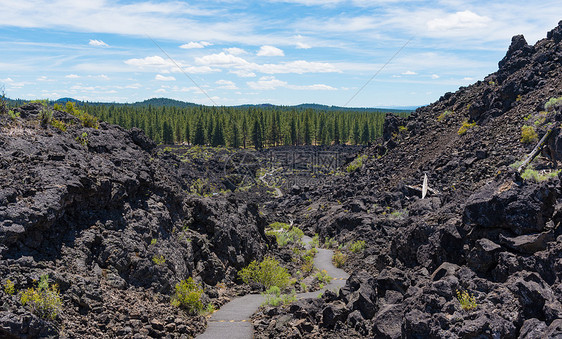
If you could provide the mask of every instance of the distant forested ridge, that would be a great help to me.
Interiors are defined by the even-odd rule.
[[[167,144],[182,143],[197,145],[262,148],[283,145],[367,144],[382,136],[382,130],[385,114],[390,112],[403,117],[412,111],[406,110],[378,109],[374,108],[352,108],[320,105],[316,104],[304,104],[296,106],[279,106],[267,104],[226,107],[222,106],[206,106],[165,98],[155,98],[131,104],[115,103],[95,103],[83,102],[70,98],[62,98],[50,103],[64,104],[69,101],[75,103],[78,107],[104,121],[127,128],[138,127],[156,142]],[[21,105],[27,101],[9,99],[8,105]]]
[[[348,143],[353,144],[368,144],[382,135],[385,112],[377,112],[305,109],[301,108],[276,106],[249,106],[227,107],[192,106],[188,107],[142,105],[107,105],[85,104],[83,109],[101,120],[120,125],[125,128],[138,127],[154,140],[165,144],[182,143],[201,145],[262,148],[283,145],[320,145]],[[410,113],[401,112],[397,115],[405,116]]]

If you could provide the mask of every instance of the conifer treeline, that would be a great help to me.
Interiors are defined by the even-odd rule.
[[[125,105],[85,105],[84,110],[104,121],[119,125],[125,128],[138,127],[154,140],[165,144],[182,143],[201,145],[261,148],[282,145],[322,145],[348,143],[355,144],[367,144],[381,136],[385,113],[377,112],[320,111],[311,109],[301,110],[272,107],[216,107],[200,106],[184,108],[160,106],[156,107],[150,105],[142,107]],[[408,113],[399,113],[401,117]]]

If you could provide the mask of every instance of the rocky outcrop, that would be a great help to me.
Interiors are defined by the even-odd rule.
[[[190,276],[207,286],[208,295],[215,296],[214,287],[218,282],[233,282],[236,278],[236,271],[251,261],[264,255],[269,242],[263,231],[264,221],[256,204],[245,202],[235,197],[227,199],[223,196],[204,198],[189,194],[184,189],[191,184],[175,174],[174,163],[152,152],[156,145],[138,129],[127,130],[101,122],[98,129],[81,127],[75,117],[56,110],[52,116],[67,123],[68,130],[63,132],[51,126],[39,127],[37,116],[43,108],[39,103],[19,107],[20,118],[14,121],[0,115],[0,175],[3,179],[0,190],[0,274],[3,283],[9,278],[19,291],[32,286],[41,274],[49,274],[51,281],[59,284],[65,307],[62,325],[69,336],[83,337],[96,335],[121,336],[138,333],[165,333],[193,335],[202,329],[205,323],[203,318],[187,318],[171,306],[168,299],[160,300],[154,296],[169,296],[175,283]],[[0,336],[17,337],[47,335],[52,332],[52,325],[35,317],[19,303],[16,296],[10,298],[1,290]]]

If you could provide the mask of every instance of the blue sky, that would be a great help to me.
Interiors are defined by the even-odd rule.
[[[28,0],[22,1],[0,0],[3,15],[0,24],[0,82],[9,97],[26,99],[71,97],[87,101],[133,102],[155,97],[166,97],[208,105],[228,105],[268,103],[287,105],[306,103],[359,107],[382,107],[424,105],[436,100],[444,93],[475,82],[497,69],[497,62],[503,57],[513,35],[522,33],[531,44],[544,37],[562,18],[562,1],[496,1],[292,0],[237,1],[233,0],[184,1]],[[361,92],[357,92],[408,41],[404,48]],[[162,52],[152,39],[172,58]]]

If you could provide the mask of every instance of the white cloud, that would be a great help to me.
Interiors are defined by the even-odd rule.
[[[490,18],[485,16],[481,16],[469,10],[466,10],[461,12],[457,12],[453,14],[448,15],[442,18],[436,18],[427,22],[427,26],[430,31],[464,30],[471,29],[482,28],[486,27],[491,20]]]
[[[294,90],[338,90],[335,88],[324,84],[304,85],[291,85],[284,81],[277,79],[273,76],[263,76],[258,81],[248,82],[247,83],[250,88],[257,90],[273,90],[279,88],[286,88]]]
[[[333,65],[329,63],[311,62],[303,60],[298,60],[290,62],[278,64],[268,64],[258,65],[256,64],[252,65],[253,69],[260,72],[268,74],[273,74],[294,73],[298,74],[309,73],[338,73],[342,72]]]
[[[80,78],[80,76],[75,74],[69,74],[64,77],[66,78],[73,79]]]
[[[302,42],[297,42],[296,44],[296,48],[299,49],[310,49],[311,47],[310,45]]]
[[[207,47],[212,45],[212,43],[204,41],[196,42],[191,41],[189,43],[181,45],[180,48],[185,49],[199,49]]]
[[[55,80],[51,79],[50,79],[46,76],[41,76],[39,77],[35,80],[40,81],[47,81],[51,82]]]
[[[252,77],[256,77],[256,74],[253,72],[248,70],[240,69],[238,70],[230,70],[229,73],[234,74],[240,77],[247,77],[245,78]]]
[[[265,45],[263,47],[262,45],[260,49],[257,53],[258,56],[284,56],[284,54],[283,50],[280,49],[273,46]]]
[[[160,74],[158,74],[155,76],[155,80],[162,81],[175,81],[176,79],[175,77],[171,76],[164,76]]]
[[[247,54],[248,52],[243,49],[235,47],[231,47],[233,48],[229,48],[223,49],[229,54],[234,55],[238,55]]]
[[[416,75],[417,73],[413,71],[408,70],[408,71],[403,72],[400,74],[405,75]]]
[[[217,84],[221,86],[219,88],[223,89],[227,89],[232,90],[238,89],[234,82],[227,80],[219,80],[215,82]]]
[[[161,88],[155,91],[157,93],[166,93],[167,92],[166,89]]]
[[[135,84],[126,85],[125,88],[132,89],[138,89],[142,87],[143,86],[139,83],[133,83]]]
[[[219,52],[221,53],[208,55],[201,57],[195,58],[196,63],[202,65],[221,67],[237,66],[241,66],[248,65],[249,62],[242,58],[235,56],[231,54],[227,54],[223,52]]]
[[[475,79],[471,77],[464,77],[463,80],[466,81],[472,81]]]
[[[137,58],[129,59],[123,62],[131,66],[137,67],[143,70],[156,70],[161,73],[168,73],[172,72],[177,73],[181,71],[175,63],[169,60],[163,58],[159,56],[150,56],[141,59]],[[196,67],[197,66],[186,65],[178,61],[178,64],[185,72],[195,74],[197,73],[200,74],[210,73],[219,71],[218,69],[214,69],[208,66]]]
[[[89,41],[89,45],[94,46],[108,47],[109,45],[104,42],[101,40],[90,39]]]
[[[14,80],[8,77],[9,78],[1,79],[0,78],[0,82],[9,83],[13,83],[14,81]]]
[[[432,74],[431,77],[432,79],[436,79],[440,78],[440,76],[436,74]]]

